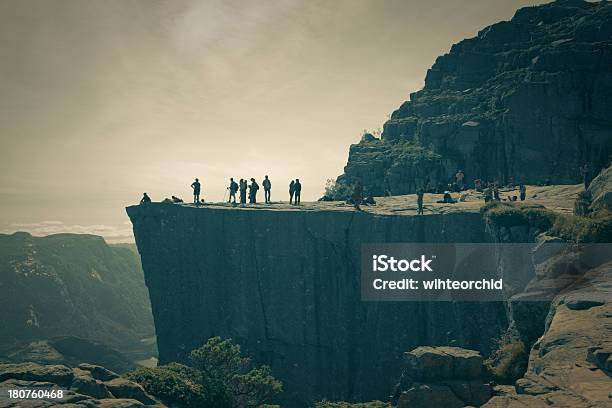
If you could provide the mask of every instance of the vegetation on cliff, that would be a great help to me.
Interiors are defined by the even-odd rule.
[[[213,337],[200,347],[190,352],[190,365],[174,363],[153,368],[140,368],[126,375],[129,379],[142,385],[146,391],[162,399],[165,403],[184,407],[217,408],[238,408],[257,407],[271,399],[282,391],[282,383],[273,377],[268,366],[251,367],[250,359],[241,355],[240,347],[228,339],[224,340],[218,337]]]
[[[484,206],[481,210],[486,222],[489,226],[509,228],[522,225],[532,227],[541,233],[545,232],[550,235],[558,237],[568,242],[585,243],[601,243],[612,242],[612,214],[608,210],[590,213],[588,215],[564,214],[556,213],[541,206],[522,203],[500,202],[493,202]]]

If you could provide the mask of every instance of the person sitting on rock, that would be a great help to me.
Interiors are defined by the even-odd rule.
[[[294,204],[299,206],[301,201],[301,189],[302,187],[300,182],[299,179],[296,179],[294,185]]]
[[[444,192],[443,198],[442,200],[438,200],[437,203],[448,203],[453,204],[457,202],[457,200],[452,197],[451,192],[447,190],[447,191]]]
[[[151,199],[146,192],[142,194],[144,195],[143,196],[141,200],[140,199],[140,204],[144,204],[151,203]]]
[[[191,184],[191,188],[193,189],[194,200],[194,204],[198,204],[199,206],[200,198],[201,185],[198,178],[196,178],[194,182]]]

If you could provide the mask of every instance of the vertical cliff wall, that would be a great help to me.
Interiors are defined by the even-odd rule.
[[[149,289],[158,339],[159,354],[161,363],[184,359],[187,353],[212,336],[231,337],[258,361],[270,364],[274,374],[284,382],[283,402],[288,406],[304,406],[320,399],[366,400],[387,397],[400,373],[400,358],[403,352],[416,346],[452,344],[487,351],[491,342],[507,325],[504,305],[499,303],[447,303],[361,302],[359,280],[360,244],[370,242],[486,242],[485,229],[480,213],[471,212],[418,216],[384,216],[348,211],[237,209],[218,207],[197,208],[170,204],[152,204],[128,208]]]

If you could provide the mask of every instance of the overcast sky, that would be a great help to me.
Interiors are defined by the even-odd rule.
[[[117,241],[130,234],[130,226],[123,207],[138,201],[144,190],[156,201],[173,194],[189,199],[191,179],[201,178],[204,199],[216,201],[222,198],[228,178],[271,176],[272,198],[285,200],[288,180],[299,176],[303,185],[303,199],[314,200],[322,194],[326,179],[340,175],[347,158],[349,144],[358,142],[363,129],[375,130],[412,92],[421,88],[427,68],[456,42],[497,21],[511,18],[518,7],[539,2],[522,0],[278,0],[4,0],[0,2],[0,231],[27,230],[42,233],[64,231],[95,232]]]

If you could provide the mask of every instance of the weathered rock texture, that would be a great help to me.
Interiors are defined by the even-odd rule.
[[[455,345],[487,352],[492,341],[507,325],[504,305],[500,303],[459,303],[361,302],[359,277],[360,245],[365,242],[484,242],[486,238],[482,218],[478,212],[453,213],[420,217],[375,215],[351,211],[312,211],[212,208],[161,204],[128,207],[151,298],[161,363],[184,360],[188,352],[215,335],[232,338],[259,362],[270,363],[274,375],[284,382],[283,406],[307,406],[320,399],[361,401],[387,398],[400,374],[399,361],[404,351],[420,345]]]
[[[385,124],[381,140],[370,136],[350,147],[348,163],[338,182],[345,185],[361,180],[369,193],[374,195],[410,193],[427,181],[434,187],[440,182],[445,185],[459,168],[465,171],[466,181],[475,179],[509,181],[511,177],[518,181],[535,184],[549,180],[555,184],[580,182],[579,167],[588,161],[595,172],[608,164],[612,145],[612,5],[608,2],[586,2],[578,0],[562,0],[544,5],[519,9],[511,20],[498,23],[484,29],[475,37],[453,45],[449,53],[438,58],[427,74],[424,89],[410,95],[410,100],[402,104]]]
[[[421,346],[405,354],[406,365],[393,397],[393,402],[397,404],[397,408],[427,408],[434,407],[457,408],[468,406],[479,406],[490,400],[492,393],[492,388],[484,378],[485,376],[482,356],[476,351],[453,347],[437,347]]]
[[[483,407],[490,408],[548,407],[550,406],[572,408],[612,407],[612,327],[610,322],[612,318],[612,263],[606,263],[587,272],[584,277],[566,288],[563,294],[556,296],[546,321],[544,334],[540,337],[531,350],[528,369],[524,377],[516,382],[514,393],[494,397]]]
[[[81,364],[76,368],[71,368],[61,365],[42,365],[34,363],[23,363],[19,364],[0,364],[0,388],[4,394],[8,389],[55,390],[64,389],[63,399],[48,399],[50,398],[22,400],[9,399],[5,393],[0,400],[0,407],[24,407],[39,408],[57,406],[83,407],[134,408],[149,406],[159,408],[166,407],[151,395],[147,394],[139,384],[130,381],[103,367],[89,364]]]

